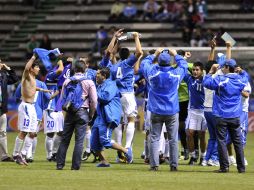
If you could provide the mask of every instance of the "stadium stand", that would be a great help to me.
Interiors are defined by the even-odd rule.
[[[122,27],[129,31],[137,31],[142,33],[142,46],[145,47],[149,44],[153,44],[153,46],[159,46],[163,41],[169,46],[183,46],[181,29],[172,30],[173,23],[143,22],[141,18],[132,23],[109,23],[107,22],[113,0],[94,0],[92,5],[77,4],[77,0],[43,0],[39,8],[34,9],[33,6],[20,4],[17,0],[0,0],[0,21],[1,25],[0,30],[0,55],[1,59],[7,61],[9,65],[17,66],[18,74],[20,75],[25,62],[25,56],[26,46],[31,34],[35,34],[39,40],[44,32],[50,36],[53,48],[58,47],[65,53],[79,56],[87,54],[90,50],[95,39],[96,31],[102,24],[107,29],[114,25],[117,27]],[[251,40],[251,36],[254,26],[254,13],[242,13],[239,8],[239,0],[224,0],[223,3],[219,0],[210,0],[208,3],[208,16],[203,26],[205,28],[209,28],[217,32],[221,26],[234,37],[237,42],[237,46],[247,46]],[[133,2],[137,7],[140,14],[145,0],[134,0]],[[250,59],[250,56],[242,58],[245,62]],[[123,45],[129,46],[128,42]]]

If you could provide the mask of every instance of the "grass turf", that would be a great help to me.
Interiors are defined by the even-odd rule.
[[[92,159],[92,155],[87,161],[82,163],[81,170],[77,171],[70,170],[71,164],[71,156],[73,149],[73,138],[67,156],[67,162],[64,170],[60,171],[55,170],[56,166],[54,162],[47,162],[44,147],[44,137],[43,133],[39,133],[38,140],[38,144],[34,162],[26,166],[21,166],[14,163],[8,163],[0,162],[0,190],[8,189],[13,190],[17,189],[34,190],[49,189],[58,190],[78,190],[83,189],[87,190],[94,189],[99,190],[104,189],[111,190],[136,190],[140,189],[145,190],[173,189],[180,190],[182,189],[187,190],[193,189],[198,190],[200,189],[205,190],[231,190],[238,189],[245,190],[254,190],[254,133],[248,135],[247,146],[245,150],[245,154],[249,164],[246,169],[246,174],[238,174],[235,166],[230,166],[230,173],[224,174],[213,173],[218,167],[187,166],[187,161],[180,161],[179,172],[170,172],[167,164],[160,165],[158,172],[154,172],[148,171],[149,165],[144,165],[140,155],[143,150],[143,142],[144,134],[140,132],[135,134],[134,151],[134,163],[129,165],[127,164],[114,164],[116,153],[112,150],[106,150],[106,154],[111,163],[111,168],[97,168],[95,163],[91,163]],[[17,133],[8,133],[8,143],[9,152],[12,153],[14,143]]]

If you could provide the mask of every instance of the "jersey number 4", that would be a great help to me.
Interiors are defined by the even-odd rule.
[[[123,76],[121,67],[118,67],[117,71],[116,78],[121,79]]]

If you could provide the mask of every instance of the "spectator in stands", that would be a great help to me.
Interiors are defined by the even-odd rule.
[[[158,11],[159,7],[159,6],[155,0],[147,0],[145,4],[144,3],[143,12],[144,10],[143,16],[143,20],[145,21],[150,20],[148,21],[154,20],[155,17]]]
[[[92,52],[96,52],[97,50],[97,55],[100,55],[101,53],[102,48],[106,46],[108,41],[108,36],[107,32],[104,27],[105,26],[100,26],[100,27],[96,34],[96,39],[92,48]]]
[[[39,46],[39,43],[36,39],[35,35],[32,35],[29,42],[27,43],[26,48],[26,57],[28,60],[31,56],[32,58],[33,53],[33,49],[36,48],[40,47]]]
[[[124,8],[124,4],[121,2],[119,1],[121,0],[115,0],[115,3],[112,5],[109,18],[108,19],[109,22],[117,22],[121,20],[122,14]]]
[[[39,47],[47,50],[51,50],[52,49],[51,45],[51,41],[48,35],[49,34],[43,34],[43,37],[40,43],[40,46]]]
[[[201,35],[201,30],[200,28],[196,28],[195,30],[194,28],[192,35],[190,43],[191,47],[202,47],[204,42],[204,39],[202,33]]]
[[[248,13],[252,11],[253,5],[253,0],[241,0],[240,10],[243,12]]]
[[[158,10],[158,12],[155,18],[155,20],[161,22],[169,20],[171,18],[170,15],[169,11],[168,10],[168,0],[163,1],[165,2],[161,2],[160,6]]]
[[[203,46],[208,46],[210,41],[212,40],[215,35],[214,34],[212,30],[210,29],[212,28],[207,28],[209,29],[202,29],[202,33],[204,34],[204,39]]]
[[[205,18],[207,17],[207,8],[206,1],[204,0],[196,0],[196,9],[198,14],[200,18],[200,23],[203,23]]]
[[[127,5],[124,7],[123,12],[123,21],[126,22],[132,22],[135,18],[137,14],[137,9],[135,5],[133,4],[131,0],[128,0]]]
[[[190,45],[191,35],[190,29],[186,26],[184,26],[182,33],[182,42],[183,42],[185,46],[189,46]]]

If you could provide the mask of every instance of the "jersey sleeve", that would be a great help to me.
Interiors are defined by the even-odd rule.
[[[131,67],[133,67],[137,61],[138,60],[134,54],[133,54],[129,56],[130,57],[126,59],[126,64],[130,66]]]

